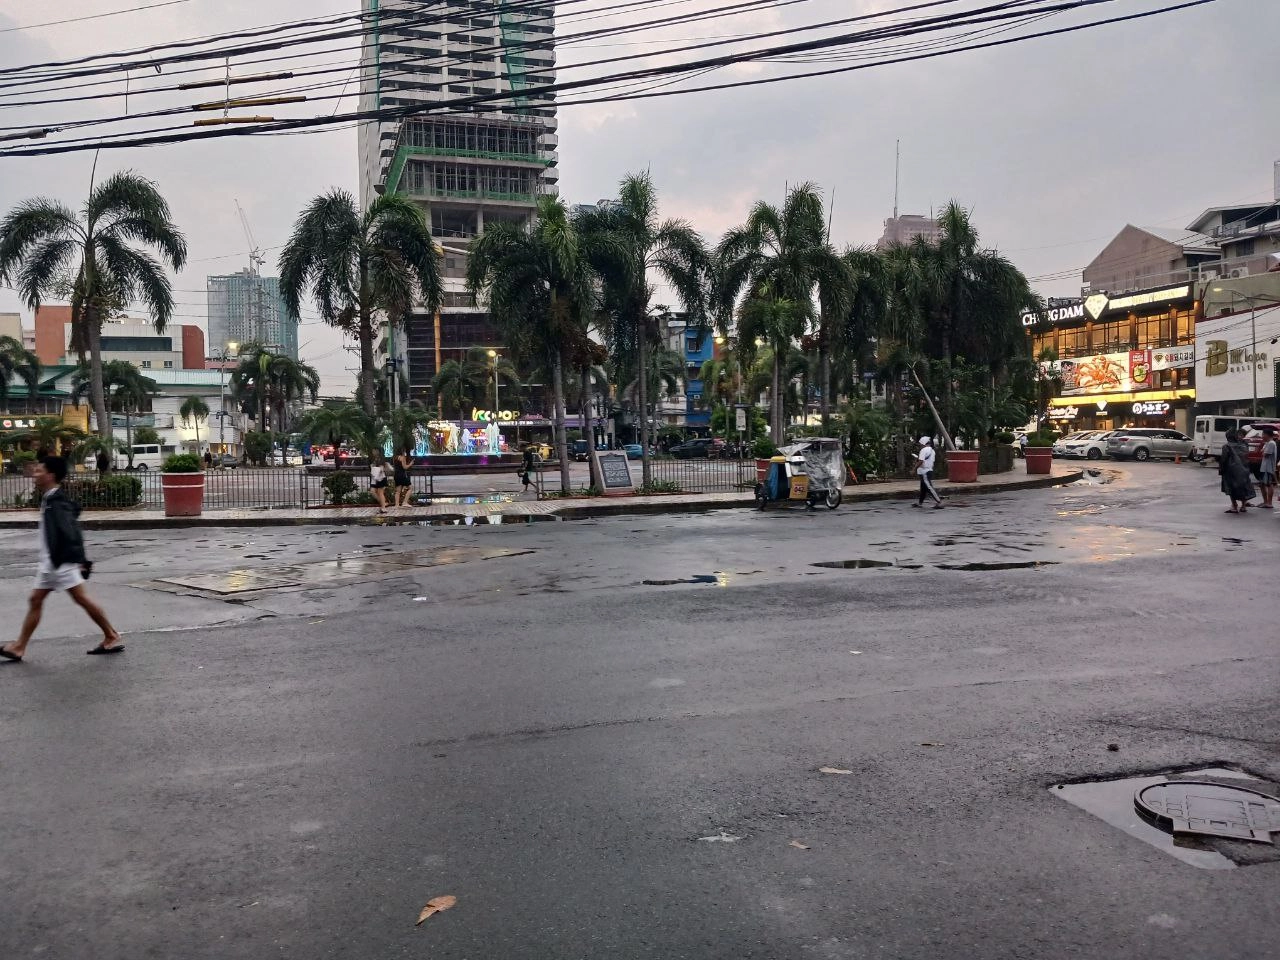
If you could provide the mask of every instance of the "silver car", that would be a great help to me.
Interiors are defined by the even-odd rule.
[[[1165,428],[1126,428],[1117,431],[1107,439],[1107,456],[1117,459],[1131,459],[1145,461],[1154,458],[1172,459],[1176,457],[1193,458],[1194,440],[1179,431]]]

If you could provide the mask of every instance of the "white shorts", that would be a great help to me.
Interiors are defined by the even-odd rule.
[[[34,588],[40,590],[65,591],[77,587],[85,582],[79,564],[63,564],[55,570],[39,569],[35,579]]]

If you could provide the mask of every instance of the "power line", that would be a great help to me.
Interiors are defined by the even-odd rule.
[[[33,24],[18,25],[0,29],[0,34],[64,25],[108,18],[136,12],[188,3],[191,0],[162,0],[162,2],[156,2],[144,5],[70,18]]]

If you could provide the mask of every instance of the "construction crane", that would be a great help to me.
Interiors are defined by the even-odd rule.
[[[246,299],[246,317],[248,332],[248,341],[262,344],[263,292],[260,277],[260,269],[265,263],[262,249],[257,245],[245,212],[236,198],[234,202],[249,248],[250,269],[249,273],[253,286],[253,296]]]

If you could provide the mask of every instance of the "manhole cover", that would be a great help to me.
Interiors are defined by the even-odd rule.
[[[1138,813],[1150,822],[1174,834],[1193,834],[1270,843],[1272,832],[1280,832],[1280,799],[1245,787],[1193,780],[1171,782],[1146,786],[1135,793],[1134,804]]]

